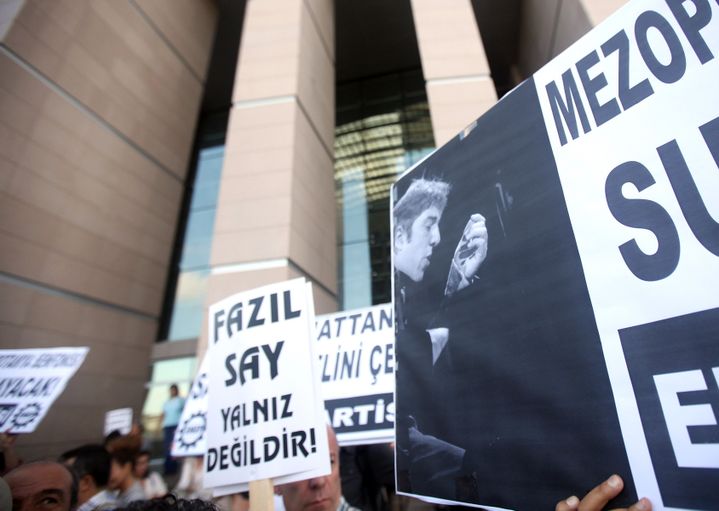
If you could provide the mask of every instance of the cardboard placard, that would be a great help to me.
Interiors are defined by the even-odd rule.
[[[120,408],[122,409],[117,409],[106,412],[103,430],[103,434],[106,436],[113,431],[119,431],[123,436],[131,432],[133,417],[133,412],[132,408]]]
[[[318,316],[315,329],[316,345],[319,358],[320,376],[328,423],[332,425],[340,445],[370,444],[394,441],[394,327],[391,304],[383,304],[371,307]]]
[[[204,456],[207,450],[206,443],[209,379],[208,375],[209,357],[206,353],[196,375],[189,393],[185,401],[184,407],[174,435],[171,453],[173,457],[198,456]]]
[[[279,484],[330,472],[328,444],[312,337],[314,311],[310,286],[302,278],[237,294],[210,306],[209,393],[209,407],[207,421],[207,454],[205,460],[205,486],[213,488],[216,495],[246,491],[250,481],[270,479]]]
[[[552,509],[559,500],[590,489],[614,472],[623,476],[626,488],[611,507],[625,507],[646,495],[657,509],[719,509],[719,408],[719,169],[719,5],[716,1],[635,0],[624,7],[503,98],[478,121],[401,177],[393,188],[393,285],[397,336],[396,449],[398,492],[499,509]],[[447,197],[418,206],[422,187]]]
[[[67,383],[83,362],[89,350],[85,347],[67,347],[63,348],[0,350],[0,431],[15,433],[30,433],[34,431],[58,396],[62,393]]]

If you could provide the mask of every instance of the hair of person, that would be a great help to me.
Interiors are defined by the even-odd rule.
[[[169,386],[170,390],[174,390],[174,391],[179,393],[179,388],[177,384],[174,383]]]
[[[79,480],[86,475],[90,475],[98,487],[104,487],[108,484],[111,466],[111,456],[103,446],[98,444],[87,444],[65,452],[61,455],[60,460],[63,461],[74,459],[71,467]]]
[[[429,179],[422,178],[413,180],[402,197],[396,203],[393,208],[394,224],[394,233],[400,226],[407,234],[409,240],[411,237],[411,227],[415,220],[420,216],[422,212],[433,206],[437,208],[440,212],[444,210],[451,187],[449,183],[436,179]]]
[[[179,499],[171,494],[165,495],[167,496],[146,500],[133,501],[126,506],[115,510],[116,511],[218,511],[218,508],[212,502],[199,499],[194,499],[190,500],[184,499]]]
[[[71,478],[70,499],[70,509],[75,509],[78,500],[79,484],[79,479],[74,471],[65,465],[61,464],[70,474]]]
[[[105,447],[107,447],[110,443],[116,439],[121,437],[122,433],[118,430],[117,429],[112,431],[105,437],[104,442]]]
[[[108,444],[107,449],[112,459],[123,465],[130,463],[134,467],[136,458],[141,448],[141,440],[133,435],[124,435],[112,441]]]

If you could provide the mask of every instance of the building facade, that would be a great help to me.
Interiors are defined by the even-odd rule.
[[[524,79],[625,2],[619,0],[163,0],[0,0],[0,349],[89,345],[89,356],[35,433],[20,439],[19,447],[29,460],[101,438],[105,411],[131,406],[151,430],[169,384],[178,381],[185,390],[207,345],[205,313],[209,304],[241,290],[300,276],[312,282],[317,313],[389,301],[389,186],[398,173],[453,136]]]

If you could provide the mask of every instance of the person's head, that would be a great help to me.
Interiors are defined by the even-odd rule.
[[[146,450],[141,450],[137,455],[135,459],[134,472],[135,478],[140,479],[145,479],[149,474],[150,451]]]
[[[169,389],[170,395],[173,398],[178,396],[179,394],[179,389],[177,385],[176,384],[172,384]]]
[[[130,487],[135,480],[134,473],[135,460],[140,449],[137,437],[126,435],[115,440],[108,445],[108,450],[111,457],[111,467],[108,488],[112,490],[119,490],[123,491]]]
[[[286,511],[336,511],[341,498],[341,488],[339,458],[339,449],[336,437],[332,429],[328,427],[328,435],[331,469],[331,473],[325,476],[313,478],[279,486],[278,491],[282,496]]]
[[[412,182],[402,197],[398,200],[393,209],[394,229],[393,233],[394,241],[394,263],[396,268],[412,280],[419,283],[424,277],[425,271],[429,265],[433,249],[440,242],[439,222],[447,202],[450,187],[448,183],[438,180],[417,179]]]
[[[123,507],[114,511],[219,511],[217,507],[213,502],[199,499],[194,499],[190,500],[179,498],[171,494],[165,495],[167,496],[151,499],[134,501]]]
[[[61,454],[60,461],[74,472],[78,482],[78,504],[83,504],[96,494],[105,489],[108,483],[110,473],[111,459],[110,455],[102,445],[94,444],[88,444],[71,450]]]
[[[8,473],[4,478],[11,490],[13,511],[69,511],[75,505],[77,494],[73,475],[70,470],[61,463],[49,461],[42,461],[22,465]]]
[[[107,448],[112,442],[121,437],[122,437],[122,433],[118,430],[114,430],[109,433],[106,436],[103,443],[104,447]]]

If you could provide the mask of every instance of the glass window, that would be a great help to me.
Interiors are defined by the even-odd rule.
[[[190,339],[198,336],[202,326],[204,302],[210,270],[201,271],[189,271],[181,273],[178,280],[175,300],[168,338],[172,340]]]
[[[198,161],[196,178],[191,205],[191,210],[207,209],[216,207],[224,155],[224,145],[206,148],[200,150]]]
[[[390,269],[389,188],[398,175],[434,149],[432,130],[423,77],[420,69],[341,84],[337,88],[337,123],[335,133],[335,176],[337,200],[340,219],[338,237],[340,258],[339,275],[342,309],[350,309],[391,301]]]
[[[198,146],[190,202],[185,225],[181,252],[174,285],[174,297],[171,310],[166,321],[166,340],[180,340],[198,337],[202,326],[202,317],[210,269],[210,260],[211,250],[224,154],[224,135],[226,128],[227,112],[204,119],[200,126],[198,134]]]
[[[148,439],[156,441],[161,438],[161,428],[160,419],[163,405],[169,398],[169,386],[174,383],[178,385],[180,395],[186,397],[192,384],[196,370],[196,357],[184,357],[173,359],[156,361],[153,366],[151,380],[147,385],[148,391],[142,413],[142,422],[145,429],[145,435]]]
[[[208,267],[209,263],[216,208],[205,210],[191,211],[189,215],[185,232],[185,239],[180,267],[182,271]]]

